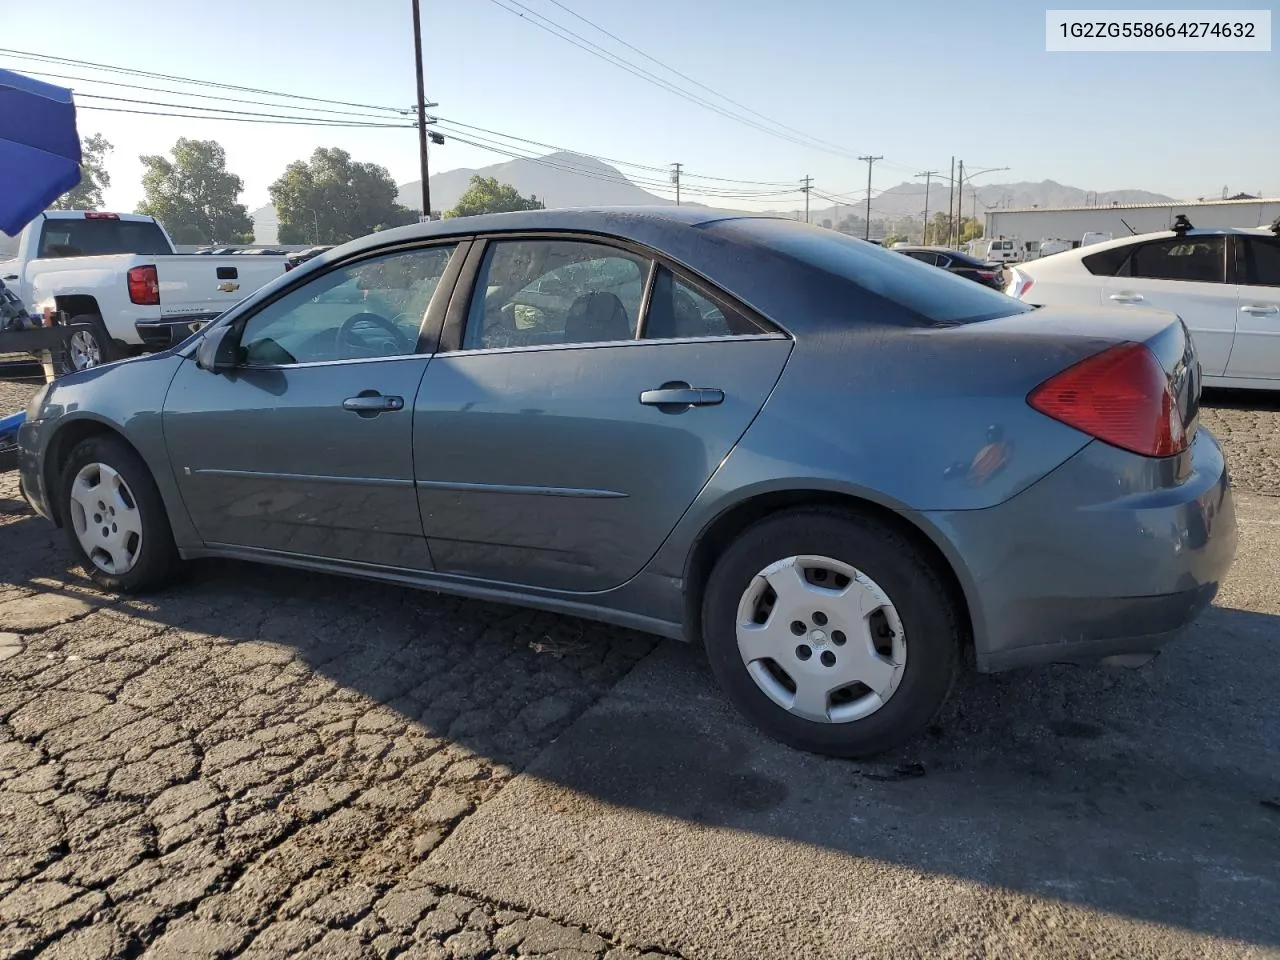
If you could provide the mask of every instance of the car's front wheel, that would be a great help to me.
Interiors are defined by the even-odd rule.
[[[99,585],[111,591],[134,592],[159,587],[173,576],[180,564],[171,529],[160,493],[145,462],[121,440],[110,436],[94,436],[83,441],[72,450],[62,474],[60,507],[73,552],[89,576]]]
[[[955,601],[931,559],[899,531],[866,515],[806,508],[775,515],[745,530],[725,551],[709,577],[703,605],[703,634],[713,672],[731,701],[764,732],[796,748],[834,756],[865,757],[896,747],[920,733],[936,715],[950,691],[960,663],[962,627]]]

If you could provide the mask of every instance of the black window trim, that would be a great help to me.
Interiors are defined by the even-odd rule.
[[[334,261],[317,270],[308,270],[297,276],[295,281],[282,286],[264,300],[241,307],[232,307],[220,318],[209,324],[202,333],[224,325],[230,328],[230,335],[238,341],[246,325],[263,311],[309,284],[336,271],[391,255],[443,247],[455,247],[441,275],[420,325],[414,352],[381,357],[366,357],[304,362],[288,364],[252,365],[253,370],[287,370],[312,367],[389,361],[432,356],[436,351],[443,317],[472,246],[472,239],[466,235],[412,240],[359,251]],[[194,356],[201,336],[195,336],[182,352],[187,357]]]
[[[792,338],[790,333],[700,275],[667,256],[643,244],[611,235],[582,230],[523,230],[506,232],[489,232],[473,235],[471,250],[456,282],[445,314],[436,353],[461,355],[577,349],[644,344],[706,342]],[[520,240],[539,240],[590,243],[613,248],[647,260],[649,265],[640,303],[638,321],[629,340],[582,343],[541,344],[528,346],[463,349],[465,327],[489,243]],[[676,279],[697,291],[721,309],[735,312],[760,329],[760,333],[689,338],[643,339],[658,268],[667,268]]]

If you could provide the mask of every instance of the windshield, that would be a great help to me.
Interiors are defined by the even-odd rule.
[[[1030,307],[984,285],[832,230],[783,219],[748,218],[734,222],[734,227],[766,244],[774,250],[821,271],[853,282],[863,289],[897,305],[929,325],[950,325],[982,321],[1029,311]]]
[[[126,221],[110,219],[83,219],[57,218],[45,220],[36,257],[48,259],[115,254],[168,255],[174,252],[160,227],[152,221]]]

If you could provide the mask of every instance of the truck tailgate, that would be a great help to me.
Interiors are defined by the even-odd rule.
[[[285,256],[229,255],[219,256],[188,254],[152,258],[158,273],[160,300],[160,315],[164,318],[221,313],[263,285],[284,272]]]

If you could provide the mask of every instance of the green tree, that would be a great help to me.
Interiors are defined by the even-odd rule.
[[[962,243],[981,237],[984,231],[984,226],[981,220],[974,218],[966,218],[962,223],[960,241]]]
[[[372,163],[354,162],[349,153],[338,148],[316,148],[309,161],[296,161],[288,165],[283,175],[268,188],[277,213],[279,225],[279,243],[337,244],[374,232],[415,222],[415,213],[397,202],[398,188],[386,168]]]
[[[546,205],[532,195],[527,198],[520,195],[512,185],[498,182],[495,177],[484,177],[476,175],[471,178],[468,188],[459,199],[455,207],[444,214],[445,218],[472,216],[481,214],[543,209]]]
[[[104,190],[110,187],[111,179],[105,168],[105,157],[114,147],[100,134],[81,139],[82,158],[80,170],[81,182],[57,199],[49,208],[56,210],[97,210],[104,204]]]
[[[154,217],[161,222],[176,244],[225,243],[252,243],[253,225],[245,206],[237,201],[243,189],[243,180],[227,170],[225,150],[214,140],[201,141],[179,138],[172,151],[173,160],[159,155],[141,156],[145,199],[137,207],[138,213]]]

